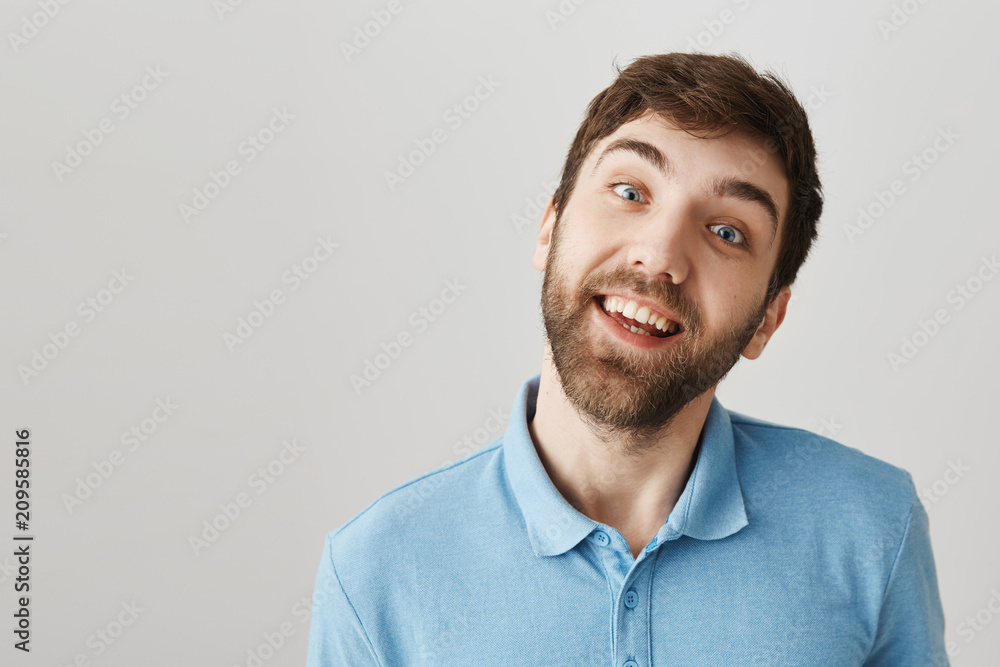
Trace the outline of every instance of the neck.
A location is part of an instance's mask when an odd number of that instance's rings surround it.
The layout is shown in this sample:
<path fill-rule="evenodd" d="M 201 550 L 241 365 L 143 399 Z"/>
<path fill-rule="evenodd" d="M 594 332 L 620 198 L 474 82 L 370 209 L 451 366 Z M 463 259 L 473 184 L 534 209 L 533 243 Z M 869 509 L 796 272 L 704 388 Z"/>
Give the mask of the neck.
<path fill-rule="evenodd" d="M 619 530 L 628 541 L 633 555 L 637 555 L 665 522 L 684 489 L 695 462 L 694 454 L 714 393 L 714 387 L 691 401 L 674 417 L 668 428 L 651 434 L 642 442 L 604 430 L 597 432 L 579 413 L 564 393 L 548 349 L 541 370 L 535 414 L 528 427 L 538 455 L 552 482 L 567 501 L 585 516 Z"/>

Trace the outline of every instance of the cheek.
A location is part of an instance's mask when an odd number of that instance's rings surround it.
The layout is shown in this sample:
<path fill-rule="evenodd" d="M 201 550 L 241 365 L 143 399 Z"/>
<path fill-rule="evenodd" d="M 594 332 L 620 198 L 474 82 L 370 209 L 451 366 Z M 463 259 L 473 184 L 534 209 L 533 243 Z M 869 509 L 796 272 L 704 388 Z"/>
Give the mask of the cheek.
<path fill-rule="evenodd" d="M 750 306 L 749 301 L 749 293 L 743 290 L 746 286 L 745 277 L 733 276 L 731 280 L 722 281 L 713 285 L 713 289 L 700 294 L 697 298 L 703 321 L 703 325 L 707 331 L 717 332 L 732 324 L 743 315 Z"/>
<path fill-rule="evenodd" d="M 599 241 L 602 246 L 616 241 L 616 230 L 626 230 L 630 221 L 634 219 L 634 213 L 630 213 L 619 206 L 613 205 L 611 201 L 596 192 L 573 202 L 567 210 L 567 217 L 572 220 L 572 235 L 580 239 L 589 239 L 592 245 Z"/>
<path fill-rule="evenodd" d="M 558 264 L 562 273 L 568 277 L 573 278 L 589 275 L 604 261 L 610 244 L 604 242 L 600 237 L 590 233 L 578 234 L 579 229 L 574 229 L 574 233 L 560 236 L 556 252 Z"/>
<path fill-rule="evenodd" d="M 715 300 L 729 308 L 745 306 L 766 290 L 770 274 L 762 268 L 762 264 L 747 256 L 724 256 L 720 259 L 718 254 L 709 253 L 703 259 L 712 259 L 704 264 L 709 270 L 698 275 L 708 282 Z"/>

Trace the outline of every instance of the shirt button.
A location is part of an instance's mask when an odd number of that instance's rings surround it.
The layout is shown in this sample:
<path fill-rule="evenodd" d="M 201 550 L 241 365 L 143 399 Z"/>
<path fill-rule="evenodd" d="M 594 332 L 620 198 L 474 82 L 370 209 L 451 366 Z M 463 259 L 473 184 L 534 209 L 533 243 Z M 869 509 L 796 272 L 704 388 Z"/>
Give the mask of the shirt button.
<path fill-rule="evenodd" d="M 627 608 L 632 609 L 637 605 L 638 601 L 638 594 L 633 590 L 629 590 L 624 597 L 624 601 Z"/>
<path fill-rule="evenodd" d="M 610 538 L 606 532 L 602 531 L 597 531 L 594 535 L 594 540 L 599 544 L 603 546 L 607 546 L 610 542 Z"/>
<path fill-rule="evenodd" d="M 639 667 L 639 665 L 636 661 L 632 660 L 629 660 L 624 663 L 623 667 Z"/>

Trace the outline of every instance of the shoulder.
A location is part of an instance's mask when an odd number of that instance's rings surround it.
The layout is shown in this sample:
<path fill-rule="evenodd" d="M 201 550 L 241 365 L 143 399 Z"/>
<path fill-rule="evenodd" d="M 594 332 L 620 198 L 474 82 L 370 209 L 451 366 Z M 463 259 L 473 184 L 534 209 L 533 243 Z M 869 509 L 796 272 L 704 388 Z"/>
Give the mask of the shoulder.
<path fill-rule="evenodd" d="M 760 498 L 778 497 L 786 503 L 798 503 L 801 508 L 829 517 L 835 514 L 839 519 L 857 525 L 867 524 L 879 530 L 900 531 L 908 521 L 914 505 L 919 504 L 911 474 L 904 469 L 823 435 L 805 429 L 777 424 L 729 410 L 740 473 L 740 481 L 746 491 Z"/>
<path fill-rule="evenodd" d="M 359 560 L 371 563 L 374 557 L 385 554 L 386 549 L 399 548 L 405 545 L 412 549 L 434 539 L 442 539 L 442 531 L 467 516 L 483 510 L 478 506 L 490 504 L 502 463 L 501 452 L 502 437 L 455 461 L 441 465 L 385 492 L 343 525 L 327 534 L 334 562 L 347 564 Z M 447 540 L 457 539 L 454 530 L 448 530 Z"/>

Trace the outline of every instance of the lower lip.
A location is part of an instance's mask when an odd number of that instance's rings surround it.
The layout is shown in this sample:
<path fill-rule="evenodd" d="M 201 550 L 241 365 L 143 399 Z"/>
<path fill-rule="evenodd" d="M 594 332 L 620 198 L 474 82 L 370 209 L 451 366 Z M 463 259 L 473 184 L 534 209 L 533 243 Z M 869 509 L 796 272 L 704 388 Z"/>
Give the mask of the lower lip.
<path fill-rule="evenodd" d="M 683 331 L 668 337 L 663 338 L 634 333 L 626 329 L 606 312 L 600 304 L 599 297 L 591 298 L 592 308 L 601 324 L 615 337 L 625 343 L 644 349 L 650 349 L 661 348 L 671 344 L 681 337 L 685 332 Z"/>

